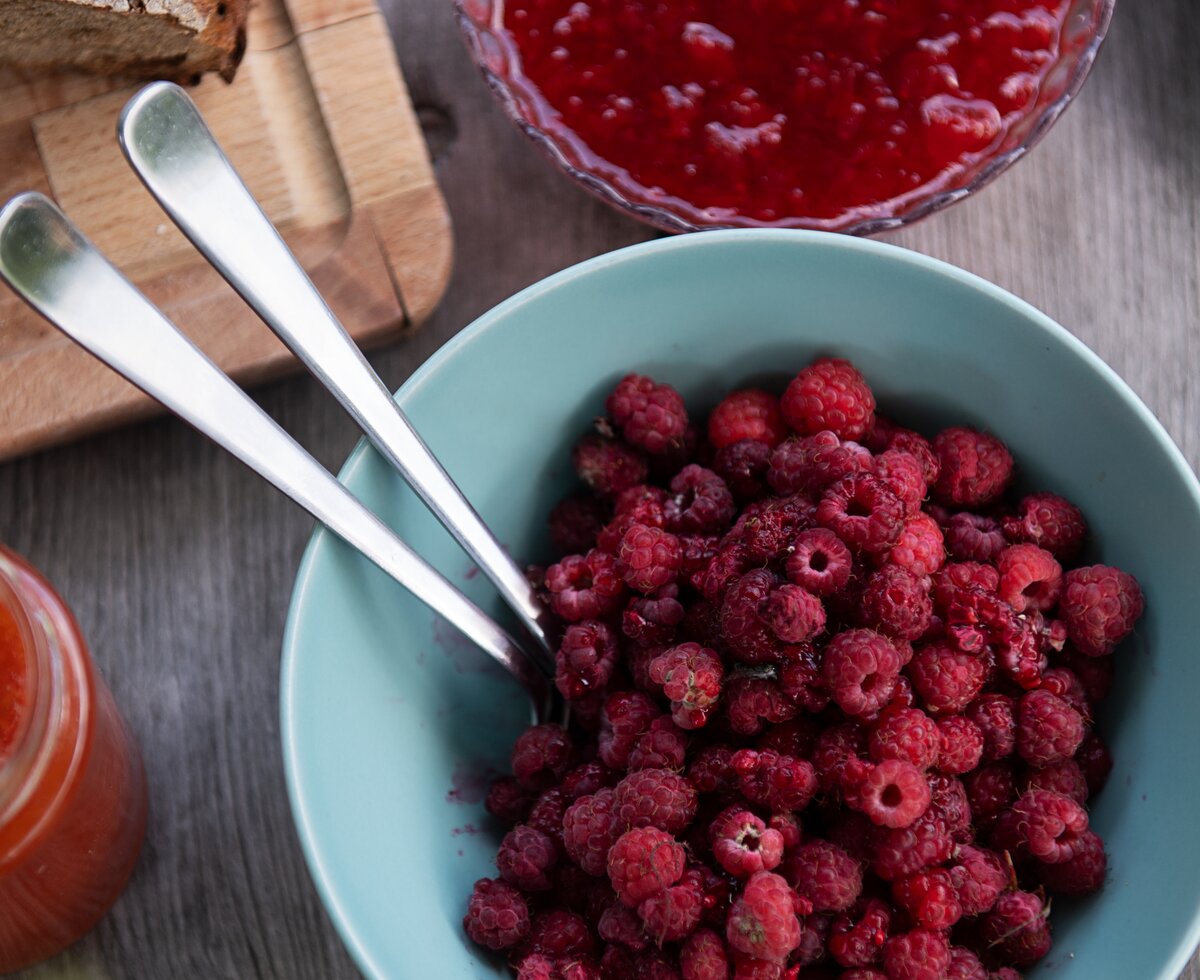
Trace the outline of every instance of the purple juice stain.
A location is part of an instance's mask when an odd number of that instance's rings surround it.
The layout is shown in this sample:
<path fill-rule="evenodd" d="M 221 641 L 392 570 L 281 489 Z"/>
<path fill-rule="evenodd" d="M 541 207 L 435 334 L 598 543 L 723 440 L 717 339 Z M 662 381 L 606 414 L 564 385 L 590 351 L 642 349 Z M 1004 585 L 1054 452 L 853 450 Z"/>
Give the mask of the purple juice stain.
<path fill-rule="evenodd" d="M 450 803 L 474 805 L 482 802 L 485 798 L 492 782 L 501 774 L 495 770 L 478 762 L 470 761 L 458 763 L 451 775 L 452 788 L 447 792 L 445 799 Z"/>

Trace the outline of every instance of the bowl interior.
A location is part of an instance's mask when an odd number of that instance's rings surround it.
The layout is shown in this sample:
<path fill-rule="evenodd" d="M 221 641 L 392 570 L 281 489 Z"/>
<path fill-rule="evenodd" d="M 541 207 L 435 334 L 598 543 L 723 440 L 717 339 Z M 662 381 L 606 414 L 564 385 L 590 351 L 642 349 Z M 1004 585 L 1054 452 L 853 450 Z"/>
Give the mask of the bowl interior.
<path fill-rule="evenodd" d="M 1147 614 L 1136 636 L 1118 654 L 1118 689 L 1101 724 L 1114 749 L 1116 768 L 1092 815 L 1111 852 L 1110 883 L 1100 898 L 1055 910 L 1055 950 L 1034 975 L 1076 980 L 1101 976 L 1175 979 L 1196 939 L 1200 886 L 1192 828 L 1200 797 L 1200 756 L 1186 751 L 1198 734 L 1191 700 L 1200 680 L 1194 556 L 1200 548 L 1200 487 L 1159 424 L 1107 367 L 1061 328 L 1004 292 L 950 266 L 880 243 L 803 232 L 749 231 L 667 239 L 601 257 L 548 279 L 491 311 L 432 358 L 397 395 L 413 422 L 512 552 L 531 561 L 546 558 L 543 522 L 550 505 L 571 486 L 567 452 L 617 378 L 633 367 L 676 384 L 697 412 L 712 406 L 720 393 L 747 381 L 780 383 L 818 352 L 850 356 L 872 381 L 885 413 L 927 431 L 953 421 L 986 426 L 1011 445 L 1025 486 L 1057 491 L 1081 504 L 1095 532 L 1094 555 L 1137 574 L 1147 596 Z M 498 836 L 481 806 L 487 773 L 504 769 L 509 746 L 529 716 L 521 694 L 450 628 L 327 532 L 316 532 L 299 573 L 284 646 L 282 701 L 285 762 L 295 816 L 310 865 L 333 919 L 366 974 L 383 977 L 500 977 L 502 966 L 465 944 L 459 921 L 472 881 L 490 873 Z M 348 484 L 414 547 L 497 615 L 500 606 L 446 534 L 375 452 L 358 447 L 342 475 Z"/>

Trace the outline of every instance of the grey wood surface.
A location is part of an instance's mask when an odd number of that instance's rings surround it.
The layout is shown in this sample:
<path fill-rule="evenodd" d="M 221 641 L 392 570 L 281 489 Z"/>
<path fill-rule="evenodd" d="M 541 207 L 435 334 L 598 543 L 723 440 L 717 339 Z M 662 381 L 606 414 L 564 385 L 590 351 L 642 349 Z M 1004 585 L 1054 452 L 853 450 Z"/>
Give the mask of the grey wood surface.
<path fill-rule="evenodd" d="M 0 538 L 42 567 L 72 604 L 145 751 L 153 800 L 147 849 L 128 892 L 96 932 L 73 950 L 28 975 L 39 978 L 335 978 L 356 976 L 310 884 L 288 811 L 278 743 L 277 672 L 279 646 L 292 578 L 311 525 L 299 511 L 181 424 L 163 418 L 0 467 Z M 1033 154 L 986 191 L 892 240 L 959 264 L 1023 296 L 1078 334 L 1121 373 L 1159 415 L 1194 466 L 1200 461 L 1200 23 L 1193 0 L 1122 0 L 1109 41 L 1083 96 Z M 420 334 L 373 358 L 388 383 L 397 385 L 446 339 L 497 300 L 574 261 L 652 236 L 651 232 L 596 203 L 553 171 L 500 115 L 458 40 L 448 0 L 384 0 L 406 75 L 433 148 L 457 230 L 457 267 L 445 302 Z M 315 382 L 297 378 L 259 390 L 261 403 L 329 466 L 337 467 L 357 435 Z M 1200 979 L 1195 963 L 1184 976 Z"/>

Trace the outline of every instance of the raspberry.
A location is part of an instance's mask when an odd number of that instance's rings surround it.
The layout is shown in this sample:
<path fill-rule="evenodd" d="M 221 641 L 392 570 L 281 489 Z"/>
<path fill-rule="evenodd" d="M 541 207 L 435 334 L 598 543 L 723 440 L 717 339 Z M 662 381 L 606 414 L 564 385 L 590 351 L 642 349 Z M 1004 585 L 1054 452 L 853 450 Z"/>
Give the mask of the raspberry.
<path fill-rule="evenodd" d="M 739 540 L 722 546 L 713 558 L 706 571 L 701 586 L 701 591 L 707 601 L 714 604 L 720 604 L 729 588 L 749 567 L 744 544 Z"/>
<path fill-rule="evenodd" d="M 892 491 L 903 504 L 906 515 L 911 516 L 919 512 L 927 492 L 924 470 L 920 460 L 911 454 L 897 449 L 890 449 L 875 457 L 873 472 L 888 489 Z"/>
<path fill-rule="evenodd" d="M 972 951 L 963 947 L 951 947 L 950 954 L 950 964 L 945 980 L 989 980 L 988 972 L 979 959 Z"/>
<path fill-rule="evenodd" d="M 997 959 L 1023 969 L 1031 967 L 1048 953 L 1051 947 L 1051 938 L 1042 901 L 1036 896 L 1027 892 L 1017 891 L 1003 894 L 982 921 L 981 936 Z"/>
<path fill-rule="evenodd" d="M 913 640 L 919 638 L 928 627 L 932 612 L 932 605 L 928 590 L 917 576 L 903 568 L 888 564 L 876 571 L 868 578 L 860 599 L 860 618 L 863 625 L 895 638 Z"/>
<path fill-rule="evenodd" d="M 545 579 L 554 611 L 559 617 L 568 622 L 603 618 L 616 611 L 623 601 L 625 590 L 614 557 L 594 548 L 585 555 L 571 555 L 548 568 Z"/>
<path fill-rule="evenodd" d="M 1087 525 L 1081 511 L 1066 499 L 1051 493 L 1036 493 L 1023 498 L 1018 505 L 1016 515 L 1003 520 L 1004 534 L 1013 543 L 1031 543 L 1044 548 L 1062 562 L 1069 562 L 1079 555 L 1087 535 Z"/>
<path fill-rule="evenodd" d="M 1118 569 L 1102 565 L 1073 569 L 1065 576 L 1060 608 L 1070 639 L 1082 654 L 1095 657 L 1108 655 L 1132 631 L 1144 608 L 1142 593 L 1134 577 Z"/>
<path fill-rule="evenodd" d="M 1031 544 L 1018 544 L 1007 548 L 997 557 L 996 562 L 1000 577 L 998 595 L 1018 612 L 1033 609 L 1043 612 L 1050 610 L 1057 604 L 1063 583 L 1062 569 L 1051 553 Z"/>
<path fill-rule="evenodd" d="M 957 850 L 954 863 L 948 869 L 963 916 L 977 916 L 989 911 L 1009 884 L 1009 874 L 1000 856 L 992 851 L 970 845 L 962 845 Z"/>
<path fill-rule="evenodd" d="M 698 592 L 702 591 L 708 568 L 720 549 L 721 537 L 714 535 L 680 535 L 681 553 L 680 576 L 681 580 Z M 684 611 L 684 618 L 691 611 L 690 607 Z"/>
<path fill-rule="evenodd" d="M 887 561 L 891 564 L 904 568 L 919 578 L 932 575 L 941 568 L 945 560 L 945 547 L 943 533 L 934 520 L 927 514 L 920 512 L 907 519 L 896 542 L 887 554 Z"/>
<path fill-rule="evenodd" d="M 678 884 L 666 888 L 642 902 L 637 911 L 645 926 L 647 932 L 660 945 L 665 942 L 676 942 L 686 937 L 699 925 L 703 909 L 704 890 L 701 878 L 697 872 L 689 871 Z"/>
<path fill-rule="evenodd" d="M 890 882 L 944 862 L 949 858 L 954 848 L 954 842 L 941 821 L 927 813 L 909 827 L 880 830 L 875 838 L 872 868 L 878 876 Z"/>
<path fill-rule="evenodd" d="M 691 934 L 684 942 L 680 954 L 680 964 L 682 980 L 729 980 L 729 959 L 724 943 L 719 935 L 711 929 L 699 929 Z"/>
<path fill-rule="evenodd" d="M 491 786 L 485 800 L 485 809 L 498 819 L 509 824 L 516 824 L 524 819 L 533 803 L 533 796 L 513 777 L 507 776 L 497 779 Z"/>
<path fill-rule="evenodd" d="M 798 533 L 813 526 L 815 509 L 807 499 L 799 495 L 771 499 L 758 511 L 738 522 L 747 559 L 753 563 L 768 563 L 785 560 Z"/>
<path fill-rule="evenodd" d="M 576 913 L 562 909 L 550 909 L 535 914 L 529 935 L 522 947 L 522 952 L 545 955 L 557 960 L 588 955 L 594 950 L 594 940 L 585 918 Z"/>
<path fill-rule="evenodd" d="M 620 770 L 626 768 L 630 754 L 643 734 L 648 731 L 652 722 L 661 712 L 651 699 L 644 693 L 635 691 L 615 692 L 607 698 L 601 714 L 601 726 L 598 738 L 599 756 L 609 768 Z"/>
<path fill-rule="evenodd" d="M 869 472 L 874 464 L 870 452 L 853 442 L 844 442 L 832 431 L 823 431 L 806 437 L 789 439 L 779 444 L 770 455 L 767 479 L 772 489 L 778 494 L 819 493 L 833 483 L 848 475 Z"/>
<path fill-rule="evenodd" d="M 894 421 L 882 415 L 877 412 L 871 426 L 859 441 L 873 453 L 880 453 L 886 449 L 891 439 L 898 433 L 905 430 Z"/>
<path fill-rule="evenodd" d="M 827 596 L 842 590 L 849 582 L 853 569 L 852 557 L 848 548 L 834 532 L 824 528 L 814 528 L 800 533 L 794 540 L 791 553 L 787 560 L 786 571 L 789 581 L 819 596 Z"/>
<path fill-rule="evenodd" d="M 708 717 L 720 696 L 725 670 L 716 652 L 697 643 L 684 643 L 669 649 L 658 655 L 650 664 L 650 680 L 662 686 L 665 695 L 672 703 L 672 717 L 681 728 L 692 729 L 703 727 L 707 723 Z"/>
<path fill-rule="evenodd" d="M 731 762 L 735 750 L 723 745 L 710 745 L 699 750 L 692 759 L 688 771 L 688 779 L 700 793 L 724 793 L 732 789 L 737 779 L 737 775 Z"/>
<path fill-rule="evenodd" d="M 802 587 L 792 584 L 784 584 L 773 589 L 760 607 L 759 614 L 779 639 L 790 644 L 800 644 L 812 639 L 825 630 L 826 614 L 820 599 Z"/>
<path fill-rule="evenodd" d="M 959 779 L 938 773 L 932 773 L 927 776 L 931 794 L 929 812 L 941 820 L 952 837 L 959 843 L 970 843 L 974 837 L 973 818 L 964 784 Z"/>
<path fill-rule="evenodd" d="M 826 729 L 818 736 L 812 759 L 822 788 L 827 792 L 835 790 L 839 787 L 848 762 L 866 755 L 868 748 L 867 731 L 857 722 L 849 721 Z"/>
<path fill-rule="evenodd" d="M 606 401 L 606 410 L 628 442 L 653 454 L 663 454 L 681 445 L 688 425 L 687 412 L 682 398 L 670 385 L 657 383 L 645 376 L 630 374 L 621 380 Z"/>
<path fill-rule="evenodd" d="M 1009 757 L 1016 749 L 1016 704 L 1012 698 L 1004 694 L 991 692 L 983 695 L 965 709 L 965 716 L 973 721 L 982 733 L 984 741 L 983 758 L 986 762 Z"/>
<path fill-rule="evenodd" d="M 666 504 L 665 511 L 668 529 L 677 533 L 698 533 L 713 534 L 721 531 L 732 521 L 736 509 L 732 493 L 721 478 L 713 471 L 694 464 L 688 464 L 670 482 L 671 495 Z"/>
<path fill-rule="evenodd" d="M 600 622 L 588 621 L 573 624 L 567 628 L 556 656 L 556 685 L 563 697 L 572 700 L 606 688 L 615 666 L 618 652 L 616 639 L 609 627 Z"/>
<path fill-rule="evenodd" d="M 747 389 L 732 393 L 724 398 L 713 411 L 708 422 L 708 439 L 717 450 L 743 440 L 754 440 L 773 447 L 786 437 L 787 429 L 780 414 L 778 401 L 774 395 L 761 389 Z"/>
<path fill-rule="evenodd" d="M 939 500 L 948 505 L 962 507 L 978 507 L 992 502 L 1002 494 L 1011 481 L 1013 473 L 1013 460 L 1004 444 L 993 436 L 966 427 L 954 427 L 943 430 L 933 440 L 932 447 L 938 458 L 940 471 L 934 490 Z"/>
<path fill-rule="evenodd" d="M 610 849 L 607 858 L 607 872 L 612 885 L 622 903 L 635 908 L 647 899 L 676 883 L 683 876 L 685 861 L 684 848 L 667 833 L 655 827 L 633 828 L 620 836 Z"/>
<path fill-rule="evenodd" d="M 848 916 L 841 916 L 833 922 L 828 940 L 829 953 L 839 965 L 845 968 L 868 967 L 879 963 L 891 920 L 891 911 L 884 902 L 872 898 L 867 900 L 856 920 Z"/>
<path fill-rule="evenodd" d="M 883 712 L 872 730 L 869 743 L 869 751 L 872 760 L 878 763 L 894 759 L 906 761 L 921 771 L 937 765 L 942 741 L 942 733 L 937 723 L 922 711 L 918 709 L 889 709 Z"/>
<path fill-rule="evenodd" d="M 960 712 L 977 697 L 984 684 L 987 665 L 981 659 L 958 651 L 944 643 L 932 643 L 917 648 L 907 670 L 914 687 L 929 712 L 935 715 L 953 714 Z"/>
<path fill-rule="evenodd" d="M 607 903 L 596 924 L 596 930 L 601 939 L 607 943 L 618 944 L 634 952 L 638 952 L 647 947 L 649 940 L 646 935 L 642 920 L 636 912 L 618 901 L 612 900 Z"/>
<path fill-rule="evenodd" d="M 726 938 L 733 949 L 752 957 L 781 964 L 800 941 L 800 924 L 796 917 L 793 895 L 784 878 L 763 870 L 749 879 L 730 910 L 726 926 Z"/>
<path fill-rule="evenodd" d="M 667 644 L 674 639 L 679 625 L 684 619 L 686 612 L 678 597 L 679 590 L 677 585 L 671 584 L 647 596 L 635 596 L 631 598 L 622 616 L 622 632 L 641 646 L 646 647 Z"/>
<path fill-rule="evenodd" d="M 944 533 L 944 540 L 948 551 L 957 561 L 986 563 L 995 561 L 999 555 L 1008 545 L 998 522 L 989 517 L 963 512 L 954 515 L 946 526 Z"/>
<path fill-rule="evenodd" d="M 890 697 L 900 670 L 900 654 L 896 647 L 886 638 L 869 630 L 853 629 L 837 634 L 826 647 L 823 670 L 826 683 L 834 701 L 849 715 L 868 717 L 880 709 Z"/>
<path fill-rule="evenodd" d="M 1082 896 L 1094 893 L 1103 887 L 1107 869 L 1107 860 L 1102 840 L 1093 831 L 1086 831 L 1076 841 L 1073 856 L 1065 861 L 1053 864 L 1041 864 L 1038 870 L 1041 881 L 1053 893 L 1070 896 Z"/>
<path fill-rule="evenodd" d="M 808 712 L 815 713 L 822 711 L 831 701 L 823 676 L 821 655 L 810 644 L 793 648 L 788 660 L 778 669 L 778 689 L 789 701 Z"/>
<path fill-rule="evenodd" d="M 997 847 L 1023 856 L 1027 855 L 1049 864 L 1059 863 L 1075 857 L 1079 839 L 1088 829 L 1087 813 L 1080 804 L 1061 794 L 1042 790 L 1030 790 L 1017 799 L 1010 809 L 999 816 L 993 835 Z"/>
<path fill-rule="evenodd" d="M 526 901 L 519 891 L 501 880 L 484 878 L 477 881 L 469 899 L 463 925 L 469 937 L 478 944 L 494 950 L 508 949 L 514 946 L 528 934 L 530 927 L 530 915 Z"/>
<path fill-rule="evenodd" d="M 874 553 L 886 551 L 897 541 L 903 526 L 904 514 L 901 501 L 875 477 L 867 474 L 855 474 L 841 479 L 827 488 L 817 507 L 816 518 L 818 524 L 831 530 L 852 548 Z"/>
<path fill-rule="evenodd" d="M 1107 781 L 1113 766 L 1113 759 L 1107 748 L 1093 730 L 1087 734 L 1075 757 L 1086 779 L 1090 795 L 1094 796 L 1100 793 Z"/>
<path fill-rule="evenodd" d="M 696 813 L 697 799 L 695 788 L 682 776 L 669 770 L 658 768 L 648 768 L 629 773 L 614 789 L 614 813 L 620 826 L 634 828 L 652 827 L 675 834 L 690 824 Z"/>
<path fill-rule="evenodd" d="M 790 970 L 780 975 L 788 980 L 793 976 L 798 976 L 801 969 L 808 967 L 826 958 L 826 948 L 833 917 L 827 914 L 810 914 L 801 919 L 801 939 L 799 945 L 789 958 Z M 811 971 L 805 971 L 809 976 L 813 975 Z"/>
<path fill-rule="evenodd" d="M 559 787 L 565 798 L 572 802 L 582 796 L 595 793 L 601 789 L 611 787 L 618 777 L 601 761 L 593 760 L 577 766 L 567 773 Z"/>
<path fill-rule="evenodd" d="M 843 912 L 855 904 L 863 888 L 863 873 L 860 864 L 839 847 L 825 840 L 811 839 L 789 853 L 785 859 L 783 872 L 788 882 L 800 897 L 810 901 L 814 911 Z"/>
<path fill-rule="evenodd" d="M 497 865 L 502 878 L 526 892 L 550 890 L 551 885 L 550 872 L 557 859 L 557 846 L 550 837 L 531 827 L 523 825 L 515 828 L 506 835 L 501 844 L 497 857 Z"/>
<path fill-rule="evenodd" d="M 564 814 L 569 802 L 560 788 L 554 787 L 543 792 L 532 807 L 526 821 L 529 826 L 544 833 L 558 844 L 562 844 L 562 823 Z"/>
<path fill-rule="evenodd" d="M 930 786 L 922 771 L 909 762 L 896 759 L 889 759 L 867 769 L 862 780 L 857 782 L 852 791 L 847 790 L 847 804 L 865 813 L 876 825 L 895 828 L 910 826 L 927 810 L 930 800 Z"/>
<path fill-rule="evenodd" d="M 964 777 L 964 784 L 967 790 L 969 804 L 977 822 L 985 822 L 989 819 L 996 816 L 1016 798 L 1016 785 L 1011 765 L 1004 761 L 987 764 Z"/>
<path fill-rule="evenodd" d="M 734 753 L 730 764 L 738 776 L 738 784 L 745 799 L 780 813 L 805 809 L 819 787 L 816 773 L 811 763 L 771 750 L 744 749 Z"/>
<path fill-rule="evenodd" d="M 724 700 L 726 717 L 730 728 L 738 735 L 751 736 L 761 733 L 765 722 L 775 724 L 788 721 L 795 717 L 797 708 L 783 693 L 777 684 L 767 679 L 743 674 L 735 674 L 726 683 Z"/>
<path fill-rule="evenodd" d="M 937 609 L 944 612 L 958 596 L 960 590 L 974 587 L 987 592 L 995 592 L 999 586 L 999 574 L 993 566 L 974 561 L 964 561 L 947 564 L 934 575 L 933 598 Z"/>
<path fill-rule="evenodd" d="M 1044 671 L 1040 688 L 1060 697 L 1086 720 L 1090 717 L 1091 711 L 1086 690 L 1078 675 L 1067 667 L 1056 667 Z"/>
<path fill-rule="evenodd" d="M 914 431 L 898 427 L 889 437 L 885 449 L 903 451 L 917 458 L 921 464 L 926 484 L 931 486 L 936 483 L 940 473 L 940 463 L 931 443 L 925 437 Z"/>
<path fill-rule="evenodd" d="M 638 523 L 661 527 L 665 520 L 664 508 L 668 498 L 667 492 L 661 488 L 642 483 L 633 486 L 617 494 L 613 503 L 613 517 L 633 516 Z"/>
<path fill-rule="evenodd" d="M 681 770 L 685 764 L 687 744 L 687 735 L 667 716 L 660 716 L 651 723 L 650 730 L 641 737 L 629 756 L 628 769 L 632 771 L 646 769 L 664 769 Z"/>
<path fill-rule="evenodd" d="M 769 828 L 761 819 L 746 809 L 735 806 L 726 810 L 712 823 L 709 833 L 714 857 L 723 869 L 738 878 L 747 878 L 760 871 L 771 871 L 781 862 L 784 848 L 784 837 L 778 830 Z"/>
<path fill-rule="evenodd" d="M 870 429 L 874 421 L 875 398 L 862 375 L 849 361 L 838 358 L 821 358 L 801 370 L 790 383 L 781 400 L 780 407 L 784 419 L 790 427 L 802 434 L 812 434 L 828 428 L 844 439 L 861 439 Z"/>
<path fill-rule="evenodd" d="M 757 569 L 741 576 L 728 588 L 721 606 L 721 628 L 731 652 L 741 661 L 751 664 L 773 663 L 780 659 L 782 652 L 782 642 L 761 615 L 767 600 L 780 583 L 776 575 L 767 569 Z"/>
<path fill-rule="evenodd" d="M 964 652 L 981 654 L 990 649 L 994 652 L 997 666 L 1014 682 L 1027 689 L 1037 687 L 1041 682 L 1041 674 L 1048 662 L 1029 616 L 1018 616 L 1011 606 L 992 593 L 969 586 L 956 591 L 946 611 L 945 631 L 955 646 Z"/>
<path fill-rule="evenodd" d="M 580 479 L 599 495 L 606 497 L 616 495 L 646 480 L 648 473 L 648 466 L 644 456 L 636 450 L 620 442 L 595 434 L 590 434 L 583 437 L 576 445 L 573 451 L 573 466 Z"/>
<path fill-rule="evenodd" d="M 604 503 L 594 496 L 583 494 L 565 498 L 556 505 L 549 515 L 548 523 L 551 542 L 559 554 L 573 554 L 586 552 L 594 546 L 599 532 L 608 519 L 608 510 Z"/>
<path fill-rule="evenodd" d="M 802 839 L 802 828 L 799 818 L 793 813 L 773 813 L 768 822 L 768 827 L 780 833 L 783 839 L 785 850 L 793 849 L 799 845 Z"/>
<path fill-rule="evenodd" d="M 1067 797 L 1082 805 L 1086 803 L 1089 796 L 1088 784 L 1082 769 L 1074 759 L 1067 759 L 1043 768 L 1029 770 L 1024 784 L 1027 789 L 1046 790 L 1058 793 Z"/>
<path fill-rule="evenodd" d="M 745 439 L 717 449 L 713 462 L 713 470 L 722 478 L 737 500 L 743 502 L 758 499 L 766 492 L 768 466 L 772 451 L 768 444 L 752 439 Z"/>
<path fill-rule="evenodd" d="M 885 944 L 883 954 L 884 967 L 889 980 L 944 980 L 950 964 L 949 943 L 941 933 L 919 928 L 890 938 Z"/>
<path fill-rule="evenodd" d="M 656 527 L 634 524 L 624 532 L 618 554 L 617 568 L 627 585 L 644 594 L 651 593 L 674 581 L 679 571 L 682 555 L 681 543 L 677 536 Z"/>
<path fill-rule="evenodd" d="M 1046 691 L 1036 690 L 1025 694 L 1018 703 L 1016 740 L 1018 752 L 1027 763 L 1036 767 L 1043 767 L 1070 758 L 1081 745 L 1084 735 L 1083 721 L 1079 714 L 1062 699 Z"/>
<path fill-rule="evenodd" d="M 939 868 L 922 871 L 892 883 L 892 893 L 897 903 L 908 915 L 914 924 L 922 928 L 933 930 L 947 929 L 954 925 L 963 914 L 950 872 Z"/>
<path fill-rule="evenodd" d="M 542 790 L 560 781 L 572 764 L 574 752 L 568 734 L 561 726 L 553 724 L 543 724 L 532 727 L 519 736 L 512 749 L 511 762 L 514 775 L 522 787 L 535 792 Z"/>
<path fill-rule="evenodd" d="M 951 715 L 937 720 L 941 740 L 937 763 L 939 771 L 952 775 L 959 775 L 975 770 L 982 760 L 984 745 L 984 738 L 979 726 L 965 716 L 959 715 Z"/>

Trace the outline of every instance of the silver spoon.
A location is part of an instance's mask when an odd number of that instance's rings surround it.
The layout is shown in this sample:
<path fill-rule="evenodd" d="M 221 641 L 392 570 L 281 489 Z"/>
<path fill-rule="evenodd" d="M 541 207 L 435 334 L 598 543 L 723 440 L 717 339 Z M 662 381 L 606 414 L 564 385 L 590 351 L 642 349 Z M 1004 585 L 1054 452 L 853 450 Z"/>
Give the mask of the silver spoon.
<path fill-rule="evenodd" d="M 215 140 L 191 98 L 177 85 L 161 81 L 145 87 L 125 106 L 117 132 L 127 160 L 153 196 L 196 247 L 335 397 L 493 583 L 539 644 L 542 668 L 553 673 L 551 623 L 522 570 L 509 556 L 420 437 L 277 232 Z"/>
<path fill-rule="evenodd" d="M 444 577 L 418 556 L 274 421 L 117 270 L 48 198 L 35 192 L 17 196 L 0 210 L 0 274 L 30 305 L 64 333 L 257 472 L 470 638 L 526 688 L 540 717 L 547 718 L 554 701 L 553 685 L 533 657 Z"/>

